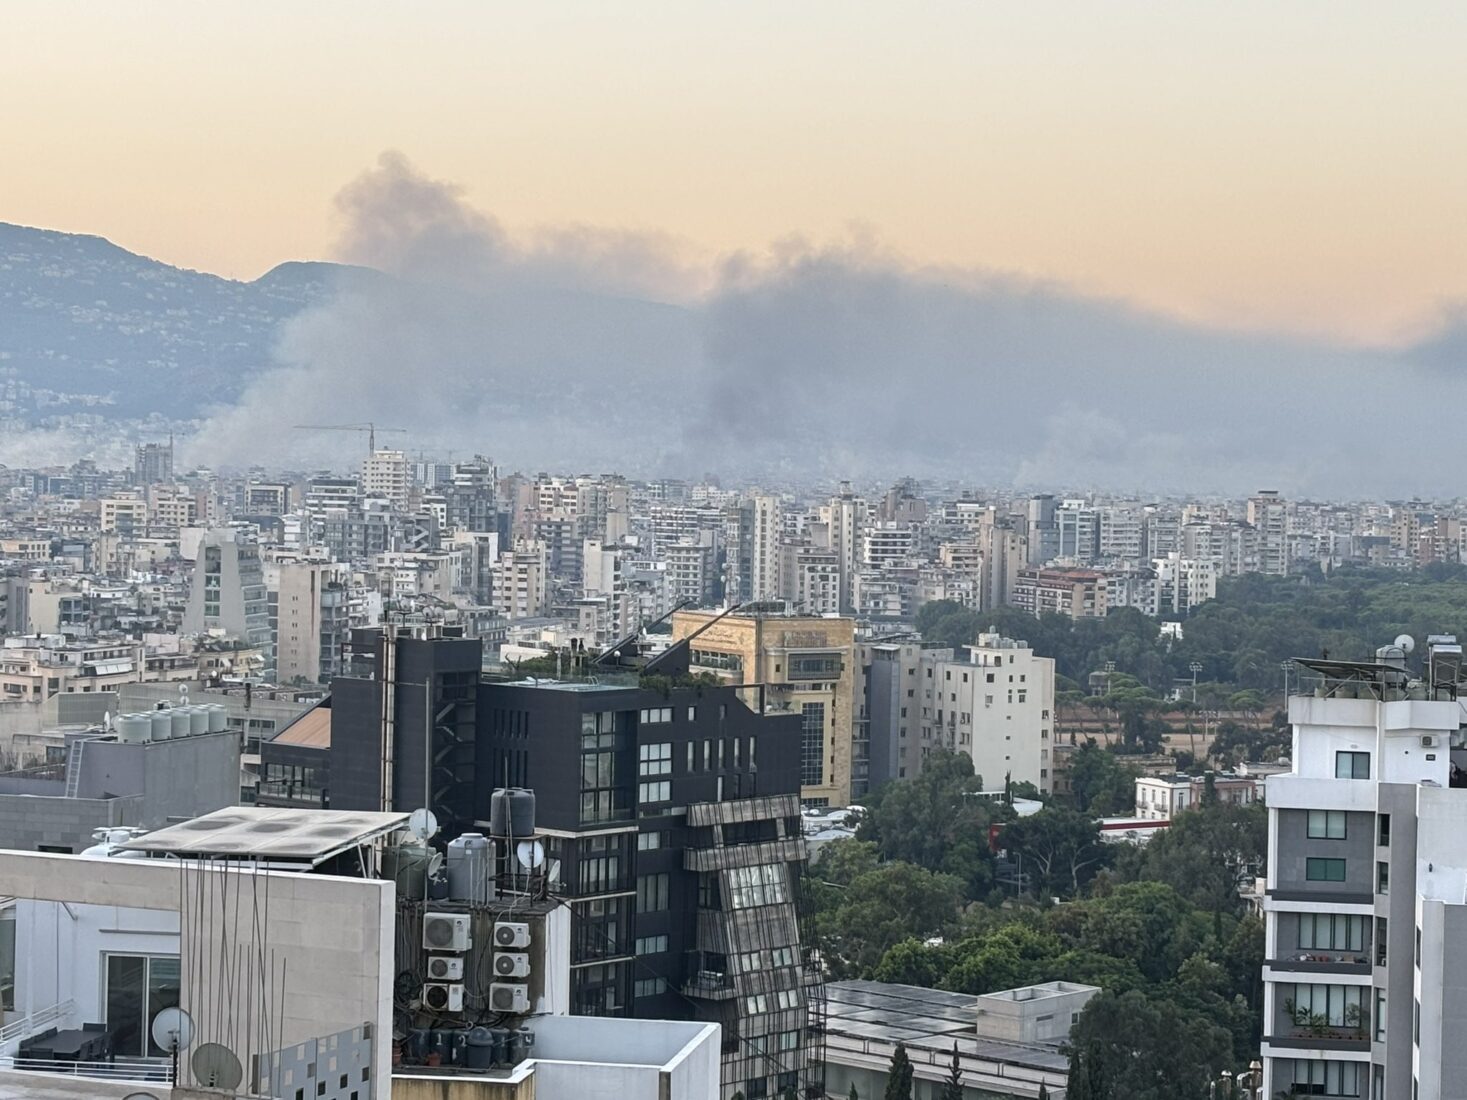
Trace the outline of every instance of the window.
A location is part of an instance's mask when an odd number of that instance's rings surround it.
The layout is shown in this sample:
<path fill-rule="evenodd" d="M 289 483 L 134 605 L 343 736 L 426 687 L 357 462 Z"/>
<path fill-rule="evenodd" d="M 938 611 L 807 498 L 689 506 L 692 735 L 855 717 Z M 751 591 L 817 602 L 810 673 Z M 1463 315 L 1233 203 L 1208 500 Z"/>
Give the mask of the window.
<path fill-rule="evenodd" d="M 665 977 L 658 977 L 636 980 L 634 984 L 634 997 L 639 998 L 656 996 L 667 992 L 667 983 Z"/>
<path fill-rule="evenodd" d="M 1347 779 L 1370 779 L 1370 757 L 1369 752 L 1337 751 L 1335 777 Z"/>
<path fill-rule="evenodd" d="M 672 743 L 659 743 L 639 745 L 639 776 L 646 777 L 668 775 L 672 772 Z"/>
<path fill-rule="evenodd" d="M 799 1007 L 799 994 L 797 990 L 790 989 L 776 991 L 773 997 L 776 1008 L 783 1010 L 787 1010 Z"/>
<path fill-rule="evenodd" d="M 121 1055 L 159 1057 L 167 1053 L 152 1042 L 149 1032 L 151 1021 L 164 1008 L 179 1005 L 180 972 L 178 957 L 151 957 L 108 954 L 106 958 L 106 1025 L 112 1036 L 114 1050 Z"/>
<path fill-rule="evenodd" d="M 1288 1095 L 1319 1095 L 1333 1097 L 1360 1097 L 1361 1076 L 1360 1071 L 1362 1064 L 1357 1062 L 1294 1059 L 1291 1068 L 1288 1060 L 1283 1060 L 1274 1082 Z"/>
<path fill-rule="evenodd" d="M 1377 864 L 1377 893 L 1382 894 L 1389 894 L 1389 863 L 1380 860 Z"/>
<path fill-rule="evenodd" d="M 801 709 L 802 719 L 801 764 L 801 784 L 805 786 L 817 786 L 823 783 L 825 703 L 805 703 Z"/>
<path fill-rule="evenodd" d="M 639 713 L 640 724 L 656 724 L 669 723 L 673 721 L 673 708 L 669 707 L 659 708 L 642 709 Z"/>
<path fill-rule="evenodd" d="M 1298 946 L 1302 949 L 1320 949 L 1347 952 L 1363 952 L 1366 935 L 1368 917 L 1339 914 L 1300 913 L 1299 918 Z"/>
<path fill-rule="evenodd" d="M 1375 1041 L 1385 1042 L 1386 1010 L 1386 993 L 1382 990 L 1377 990 L 1375 1001 Z"/>
<path fill-rule="evenodd" d="M 771 966 L 776 967 L 792 966 L 795 962 L 793 948 L 787 946 L 785 947 L 776 948 L 771 951 Z"/>
<path fill-rule="evenodd" d="M 669 948 L 669 937 L 663 934 L 653 936 L 636 938 L 635 943 L 635 955 L 648 955 L 666 952 Z"/>
<path fill-rule="evenodd" d="M 756 951 L 737 954 L 735 958 L 739 971 L 745 973 L 754 973 L 760 971 L 760 952 Z"/>
<path fill-rule="evenodd" d="M 657 850 L 664 847 L 665 832 L 661 831 L 639 833 L 637 839 L 637 851 L 648 851 Z"/>
<path fill-rule="evenodd" d="M 1306 858 L 1306 881 L 1342 882 L 1346 880 L 1345 861 L 1341 859 L 1319 858 Z"/>
<path fill-rule="evenodd" d="M 1390 842 L 1390 814 L 1380 814 L 1378 818 L 1378 845 L 1384 847 L 1389 846 Z"/>
<path fill-rule="evenodd" d="M 1307 816 L 1307 836 L 1312 839 L 1346 839 L 1346 814 L 1342 811 L 1310 810 Z"/>
<path fill-rule="evenodd" d="M 778 1049 L 781 1051 L 793 1051 L 799 1049 L 800 1032 L 796 1031 L 785 1031 L 778 1034 Z"/>
<path fill-rule="evenodd" d="M 761 1014 L 768 1011 L 768 1001 L 766 995 L 762 994 L 756 994 L 745 997 L 745 1005 L 746 1013 L 752 1015 Z"/>
<path fill-rule="evenodd" d="M 1362 1013 L 1365 1007 L 1362 999 L 1363 987 L 1342 985 L 1298 984 L 1293 987 L 1292 1010 L 1297 1019 L 1322 1020 L 1330 1027 L 1358 1028 L 1364 1038 L 1365 1022 Z"/>
<path fill-rule="evenodd" d="M 644 804 L 664 803 L 670 801 L 670 781 L 666 780 L 644 782 L 638 783 L 638 804 Z"/>
<path fill-rule="evenodd" d="M 784 865 L 776 863 L 734 868 L 728 872 L 731 891 L 730 901 L 732 909 L 742 909 L 784 902 L 788 899 Z"/>
<path fill-rule="evenodd" d="M 1376 953 L 1375 966 L 1387 966 L 1387 955 L 1388 931 L 1387 918 L 1383 917 L 1377 917 L 1375 923 L 1376 937 L 1375 935 Z"/>
<path fill-rule="evenodd" d="M 669 904 L 669 875 L 665 873 L 638 876 L 636 889 L 637 893 L 637 912 L 642 913 L 665 911 Z"/>

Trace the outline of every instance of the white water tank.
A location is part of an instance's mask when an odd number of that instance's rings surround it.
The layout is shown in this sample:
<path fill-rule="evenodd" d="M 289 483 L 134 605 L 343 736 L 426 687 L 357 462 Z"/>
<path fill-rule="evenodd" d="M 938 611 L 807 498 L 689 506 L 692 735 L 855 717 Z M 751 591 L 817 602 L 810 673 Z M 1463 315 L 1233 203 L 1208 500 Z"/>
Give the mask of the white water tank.
<path fill-rule="evenodd" d="M 223 704 L 207 704 L 203 709 L 207 712 L 208 731 L 212 733 L 221 732 L 227 729 L 227 710 Z"/>
<path fill-rule="evenodd" d="M 151 726 L 151 739 L 155 741 L 168 740 L 171 736 L 171 728 L 172 720 L 168 710 L 155 710 L 144 716 L 149 719 Z"/>
<path fill-rule="evenodd" d="M 126 743 L 140 743 L 149 740 L 151 725 L 149 716 L 145 714 L 120 714 L 115 721 L 115 726 L 119 742 Z"/>
<path fill-rule="evenodd" d="M 188 736 L 191 727 L 190 708 L 184 707 L 174 707 L 168 711 L 171 722 L 171 736 L 175 738 Z"/>
<path fill-rule="evenodd" d="M 195 735 L 207 733 L 209 724 L 208 712 L 205 706 L 189 706 L 190 726 L 189 733 Z"/>

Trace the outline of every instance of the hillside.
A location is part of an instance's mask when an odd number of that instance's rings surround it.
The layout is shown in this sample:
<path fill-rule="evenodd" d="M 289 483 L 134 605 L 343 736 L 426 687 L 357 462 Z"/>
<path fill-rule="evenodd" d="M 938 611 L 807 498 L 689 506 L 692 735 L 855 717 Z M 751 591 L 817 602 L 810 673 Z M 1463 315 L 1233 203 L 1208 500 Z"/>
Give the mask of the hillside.
<path fill-rule="evenodd" d="M 325 293 L 339 268 L 329 264 L 284 264 L 251 284 L 181 269 L 131 253 L 103 239 L 0 223 L 0 406 L 0 415 L 32 422 L 85 410 L 120 420 L 157 414 L 169 419 L 194 417 L 212 405 L 232 403 L 255 374 L 265 367 L 277 325 Z"/>

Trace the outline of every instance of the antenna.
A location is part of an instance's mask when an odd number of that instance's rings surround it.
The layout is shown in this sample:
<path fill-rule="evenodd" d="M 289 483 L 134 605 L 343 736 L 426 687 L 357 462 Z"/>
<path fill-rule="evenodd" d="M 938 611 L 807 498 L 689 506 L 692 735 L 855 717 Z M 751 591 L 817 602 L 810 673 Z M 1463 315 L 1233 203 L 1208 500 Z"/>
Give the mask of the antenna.
<path fill-rule="evenodd" d="M 243 1068 L 237 1056 L 228 1048 L 216 1043 L 205 1043 L 194 1052 L 190 1063 L 197 1084 L 203 1087 L 233 1091 L 243 1080 Z"/>
<path fill-rule="evenodd" d="M 407 827 L 410 834 L 424 844 L 439 832 L 439 827 L 436 817 L 431 811 L 425 808 L 419 808 L 410 814 Z"/>
<path fill-rule="evenodd" d="M 1413 652 L 1415 647 L 1414 637 L 1409 634 L 1401 634 L 1396 637 L 1393 644 L 1401 649 L 1404 654 L 1409 654 Z"/>

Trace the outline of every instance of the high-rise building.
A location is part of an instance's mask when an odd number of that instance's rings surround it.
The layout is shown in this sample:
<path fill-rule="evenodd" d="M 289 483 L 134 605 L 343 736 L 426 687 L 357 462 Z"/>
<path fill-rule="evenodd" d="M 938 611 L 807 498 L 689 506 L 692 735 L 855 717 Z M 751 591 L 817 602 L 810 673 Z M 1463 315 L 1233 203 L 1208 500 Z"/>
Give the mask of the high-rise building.
<path fill-rule="evenodd" d="M 1287 575 L 1289 566 L 1288 541 L 1288 502 L 1275 490 L 1262 490 L 1247 502 L 1247 521 L 1257 533 L 1257 570 L 1266 574 Z"/>
<path fill-rule="evenodd" d="M 361 485 L 364 494 L 385 497 L 396 508 L 406 508 L 411 487 L 408 461 L 404 451 L 380 449 L 375 451 L 363 461 Z"/>
<path fill-rule="evenodd" d="M 673 643 L 688 642 L 691 671 L 712 673 L 734 684 L 760 686 L 765 712 L 793 712 L 801 716 L 800 794 L 805 804 L 815 806 L 849 806 L 855 773 L 865 769 L 865 762 L 856 760 L 854 712 L 856 665 L 854 619 L 757 611 L 723 614 L 688 610 L 672 616 Z"/>
<path fill-rule="evenodd" d="M 282 685 L 299 682 L 325 684 L 342 672 L 342 659 L 350 628 L 349 593 L 344 567 L 337 563 L 314 561 L 296 561 L 279 563 L 276 599 L 276 677 Z"/>
<path fill-rule="evenodd" d="M 997 790 L 1007 780 L 1033 783 L 1042 793 L 1053 790 L 1052 739 L 1054 698 L 1054 659 L 1036 656 L 1027 643 L 986 632 L 959 658 L 945 650 L 924 654 L 915 699 L 921 706 L 922 756 L 938 745 L 969 755 L 984 784 Z"/>
<path fill-rule="evenodd" d="M 268 598 L 258 544 L 242 530 L 216 529 L 205 533 L 200 541 L 188 600 L 182 623 L 182 632 L 192 634 L 216 633 L 259 649 L 264 659 L 263 673 L 267 679 L 274 677 L 275 667 Z"/>
<path fill-rule="evenodd" d="M 151 443 L 141 444 L 136 448 L 134 470 L 134 482 L 139 485 L 148 485 L 171 482 L 174 478 L 173 443 L 171 436 L 167 443 Z"/>
<path fill-rule="evenodd" d="M 1456 1027 L 1467 1014 L 1467 973 L 1460 967 L 1467 936 L 1467 861 L 1461 845 L 1467 805 L 1460 764 L 1462 650 L 1451 637 L 1430 639 L 1422 679 L 1409 672 L 1404 650 L 1383 646 L 1374 661 L 1298 660 L 1305 690 L 1288 701 L 1294 748 L 1291 772 L 1268 778 L 1269 856 L 1263 905 L 1266 922 L 1262 1056 L 1264 1097 L 1288 1094 L 1433 1100 L 1460 1095 L 1467 1076 L 1467 1050 Z"/>
<path fill-rule="evenodd" d="M 781 572 L 780 547 L 783 535 L 783 509 L 778 497 L 759 495 L 752 499 L 752 531 L 750 539 L 749 599 L 756 601 L 777 599 Z"/>

